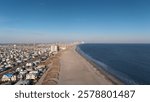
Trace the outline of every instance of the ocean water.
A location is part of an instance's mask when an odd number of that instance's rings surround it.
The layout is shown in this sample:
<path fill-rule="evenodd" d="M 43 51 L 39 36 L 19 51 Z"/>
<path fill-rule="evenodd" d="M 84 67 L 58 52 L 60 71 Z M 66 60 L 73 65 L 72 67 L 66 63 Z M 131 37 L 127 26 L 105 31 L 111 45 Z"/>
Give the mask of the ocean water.
<path fill-rule="evenodd" d="M 77 46 L 77 51 L 85 57 L 86 57 L 97 65 L 99 66 L 108 73 L 111 74 L 126 84 L 139 84 L 150 85 L 150 44 L 82 44 Z"/>

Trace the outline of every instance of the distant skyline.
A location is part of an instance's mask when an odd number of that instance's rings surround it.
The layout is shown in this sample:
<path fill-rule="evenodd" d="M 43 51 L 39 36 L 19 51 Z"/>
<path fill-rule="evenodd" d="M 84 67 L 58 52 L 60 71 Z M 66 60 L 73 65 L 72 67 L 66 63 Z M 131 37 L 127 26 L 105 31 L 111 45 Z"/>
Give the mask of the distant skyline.
<path fill-rule="evenodd" d="M 0 43 L 39 43 L 60 42 L 83 41 L 87 42 L 108 43 L 150 43 L 150 0 L 0 0 Z"/>

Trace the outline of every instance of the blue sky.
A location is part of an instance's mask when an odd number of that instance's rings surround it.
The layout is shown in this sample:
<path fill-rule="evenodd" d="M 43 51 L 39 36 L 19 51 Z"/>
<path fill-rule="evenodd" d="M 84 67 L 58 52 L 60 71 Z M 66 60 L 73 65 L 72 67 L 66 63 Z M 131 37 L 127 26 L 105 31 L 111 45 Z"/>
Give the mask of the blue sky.
<path fill-rule="evenodd" d="M 21 43 L 26 42 L 66 42 L 71 41 L 82 40 L 88 42 L 101 42 L 108 43 L 112 42 L 114 43 L 118 42 L 124 43 L 128 42 L 139 43 L 150 43 L 150 0 L 0 0 L 0 43 L 8 43 L 17 42 Z"/>

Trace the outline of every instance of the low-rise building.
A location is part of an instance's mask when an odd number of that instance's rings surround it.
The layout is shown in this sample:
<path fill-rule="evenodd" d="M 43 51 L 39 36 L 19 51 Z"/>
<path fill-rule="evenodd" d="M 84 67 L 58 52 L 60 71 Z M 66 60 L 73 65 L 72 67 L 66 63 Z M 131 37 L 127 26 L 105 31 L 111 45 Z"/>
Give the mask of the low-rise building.
<path fill-rule="evenodd" d="M 4 82 L 9 81 L 16 81 L 17 80 L 16 75 L 13 75 L 12 73 L 8 73 L 3 75 L 1 80 Z"/>
<path fill-rule="evenodd" d="M 35 69 L 37 70 L 42 68 L 42 69 L 46 68 L 46 65 L 38 65 Z"/>
<path fill-rule="evenodd" d="M 26 79 L 33 79 L 34 80 L 38 78 L 39 72 L 37 71 L 32 71 L 27 74 L 26 75 Z"/>
<path fill-rule="evenodd" d="M 26 67 L 30 67 L 34 64 L 31 63 L 26 63 Z"/>
<path fill-rule="evenodd" d="M 31 81 L 29 80 L 20 80 L 14 85 L 30 85 L 31 83 Z"/>

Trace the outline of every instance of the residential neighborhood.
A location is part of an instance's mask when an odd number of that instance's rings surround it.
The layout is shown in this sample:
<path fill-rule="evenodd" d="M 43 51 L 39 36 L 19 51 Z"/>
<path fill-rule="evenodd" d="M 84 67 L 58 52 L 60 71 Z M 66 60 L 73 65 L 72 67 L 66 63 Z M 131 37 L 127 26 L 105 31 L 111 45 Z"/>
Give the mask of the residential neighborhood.
<path fill-rule="evenodd" d="M 49 67 L 50 66 L 44 63 L 44 62 L 54 56 L 59 52 L 57 51 L 64 50 L 65 48 L 65 46 L 59 46 L 55 44 L 51 44 L 47 45 L 43 44 L 23 45 L 14 45 L 10 44 L 12 45 L 1 45 L 0 48 L 0 84 L 5 85 L 33 85 L 37 83 L 38 81 L 47 70 Z"/>

